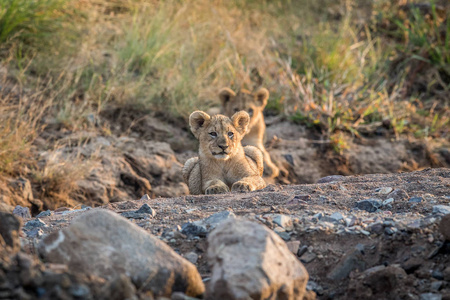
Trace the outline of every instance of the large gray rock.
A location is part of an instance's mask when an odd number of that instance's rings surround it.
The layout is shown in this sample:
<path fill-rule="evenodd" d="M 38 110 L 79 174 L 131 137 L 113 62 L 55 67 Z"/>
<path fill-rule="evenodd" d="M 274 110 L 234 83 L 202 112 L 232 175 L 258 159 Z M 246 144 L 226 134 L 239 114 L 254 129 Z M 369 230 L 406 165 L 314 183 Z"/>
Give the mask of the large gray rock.
<path fill-rule="evenodd" d="M 209 248 L 207 253 L 209 262 L 212 268 L 212 274 L 208 290 L 208 297 L 212 299 L 302 299 L 309 276 L 305 268 L 291 252 L 281 238 L 266 227 L 254 222 L 236 219 L 230 219 L 220 224 L 210 235 L 208 239 Z"/>
<path fill-rule="evenodd" d="M 78 218 L 68 227 L 45 238 L 38 247 L 39 252 L 47 262 L 67 264 L 72 272 L 98 276 L 107 280 L 113 280 L 124 274 L 130 277 L 136 288 L 142 291 L 150 291 L 156 296 L 170 296 L 172 292 L 179 291 L 191 296 L 197 296 L 202 295 L 205 289 L 200 276 L 195 266 L 174 252 L 169 246 L 119 215 L 107 210 L 97 209 L 88 212 Z"/>

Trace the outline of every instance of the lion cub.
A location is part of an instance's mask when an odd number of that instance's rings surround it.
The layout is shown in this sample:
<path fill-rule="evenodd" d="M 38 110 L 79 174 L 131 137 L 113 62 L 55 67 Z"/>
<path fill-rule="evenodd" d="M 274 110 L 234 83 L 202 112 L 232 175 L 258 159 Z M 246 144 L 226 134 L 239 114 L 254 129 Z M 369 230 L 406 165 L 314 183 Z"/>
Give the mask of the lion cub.
<path fill-rule="evenodd" d="M 195 111 L 190 115 L 189 122 L 191 130 L 194 135 L 199 141 L 199 156 L 189 159 L 185 164 L 183 168 L 183 177 L 189 188 L 191 194 L 212 194 L 225 193 L 230 191 L 239 191 L 243 192 L 256 190 L 266 187 L 265 181 L 262 179 L 263 165 L 263 158 L 260 150 L 252 146 L 242 147 L 241 140 L 247 131 L 250 120 L 248 113 L 241 111 L 234 114 L 231 119 L 223 115 L 217 115 L 211 116 L 204 112 L 200 111 Z"/>
<path fill-rule="evenodd" d="M 237 94 L 228 88 L 223 88 L 219 93 L 219 97 L 221 101 L 223 111 L 225 115 L 230 116 L 236 112 L 242 110 L 247 111 L 250 117 L 249 131 L 242 140 L 242 145 L 251 145 L 260 149 L 263 155 L 264 165 L 264 175 L 273 178 L 278 177 L 280 170 L 272 161 L 269 154 L 264 147 L 264 139 L 266 127 L 264 120 L 263 111 L 267 103 L 269 96 L 269 91 L 262 87 L 253 94 L 245 89 L 240 90 Z"/>

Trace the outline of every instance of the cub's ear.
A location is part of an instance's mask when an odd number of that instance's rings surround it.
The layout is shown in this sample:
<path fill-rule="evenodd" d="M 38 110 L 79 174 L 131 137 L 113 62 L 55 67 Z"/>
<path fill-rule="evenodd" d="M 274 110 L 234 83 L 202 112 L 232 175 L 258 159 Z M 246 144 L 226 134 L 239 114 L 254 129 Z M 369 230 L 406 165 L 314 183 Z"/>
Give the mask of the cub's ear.
<path fill-rule="evenodd" d="M 255 98 L 260 107 L 264 107 L 263 108 L 267 105 L 267 103 L 269 96 L 269 91 L 265 88 L 259 88 L 255 94 Z"/>
<path fill-rule="evenodd" d="M 195 111 L 190 115 L 189 119 L 189 122 L 190 128 L 195 137 L 198 139 L 201 130 L 206 127 L 209 123 L 211 118 L 209 115 L 202 111 Z"/>
<path fill-rule="evenodd" d="M 245 135 L 246 134 L 248 130 L 248 126 L 250 121 L 250 117 L 248 113 L 244 111 L 238 111 L 240 112 L 236 112 L 231 118 L 233 124 L 236 129 L 241 135 Z"/>
<path fill-rule="evenodd" d="M 220 100 L 222 104 L 222 106 L 226 106 L 224 105 L 231 100 L 231 98 L 235 97 L 236 95 L 234 91 L 233 91 L 229 88 L 224 88 L 220 90 L 219 95 Z"/>

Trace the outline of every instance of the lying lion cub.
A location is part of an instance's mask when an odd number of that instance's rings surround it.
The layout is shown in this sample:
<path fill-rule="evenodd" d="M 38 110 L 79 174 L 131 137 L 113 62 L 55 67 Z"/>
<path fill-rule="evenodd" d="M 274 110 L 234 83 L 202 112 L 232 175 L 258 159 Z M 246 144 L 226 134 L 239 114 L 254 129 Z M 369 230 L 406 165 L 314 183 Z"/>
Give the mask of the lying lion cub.
<path fill-rule="evenodd" d="M 257 190 L 267 186 L 261 176 L 263 171 L 263 158 L 260 150 L 252 146 L 243 147 L 240 142 L 247 131 L 250 120 L 248 113 L 241 111 L 234 114 L 231 118 L 221 115 L 210 116 L 204 112 L 200 111 L 195 111 L 190 115 L 189 122 L 191 130 L 194 135 L 200 142 L 199 149 L 199 157 L 195 157 L 188 160 L 185 164 L 183 170 L 183 177 L 189 188 L 191 194 L 212 194 L 225 193 L 230 191 L 239 191 L 243 192 Z"/>
<path fill-rule="evenodd" d="M 243 110 L 248 112 L 251 118 L 249 126 L 249 131 L 243 139 L 242 142 L 243 145 L 251 145 L 256 147 L 262 151 L 264 163 L 264 175 L 273 178 L 278 177 L 280 170 L 272 161 L 269 154 L 265 149 L 263 140 L 264 138 L 266 127 L 264 120 L 263 111 L 267 103 L 269 96 L 269 91 L 262 87 L 253 94 L 244 89 L 240 90 L 237 94 L 228 88 L 223 88 L 219 93 L 219 97 L 221 101 L 223 111 L 225 115 L 230 116 L 236 112 Z"/>

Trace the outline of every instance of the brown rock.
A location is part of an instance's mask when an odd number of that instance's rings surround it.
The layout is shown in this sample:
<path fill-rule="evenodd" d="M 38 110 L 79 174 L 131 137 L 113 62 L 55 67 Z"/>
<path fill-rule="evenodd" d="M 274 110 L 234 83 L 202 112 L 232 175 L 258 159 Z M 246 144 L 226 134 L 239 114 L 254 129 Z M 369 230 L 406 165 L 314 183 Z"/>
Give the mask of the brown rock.
<path fill-rule="evenodd" d="M 224 222 L 209 235 L 208 240 L 209 246 L 207 255 L 212 268 L 212 274 L 208 292 L 208 296 L 213 299 L 302 299 L 309 276 L 305 268 L 290 251 L 282 239 L 265 226 L 250 221 L 231 219 Z"/>
<path fill-rule="evenodd" d="M 450 214 L 448 214 L 444 216 L 440 222 L 439 229 L 440 231 L 443 235 L 446 240 L 450 241 Z"/>
<path fill-rule="evenodd" d="M 52 263 L 66 263 L 72 272 L 96 276 L 109 280 L 115 280 L 122 274 L 128 274 L 136 288 L 142 291 L 150 291 L 156 296 L 163 296 L 170 297 L 171 293 L 175 291 L 183 292 L 190 296 L 198 296 L 204 293 L 204 286 L 200 276 L 195 266 L 174 252 L 170 247 L 141 228 L 122 217 L 108 210 L 96 209 L 88 212 L 73 221 L 70 226 L 45 238 L 39 245 L 38 250 L 45 260 Z"/>
<path fill-rule="evenodd" d="M 21 226 L 22 225 L 20 219 L 11 214 L 3 212 L 0 212 L 0 245 L 9 249 L 13 252 L 18 252 L 20 249 L 20 245 L 19 234 Z"/>

